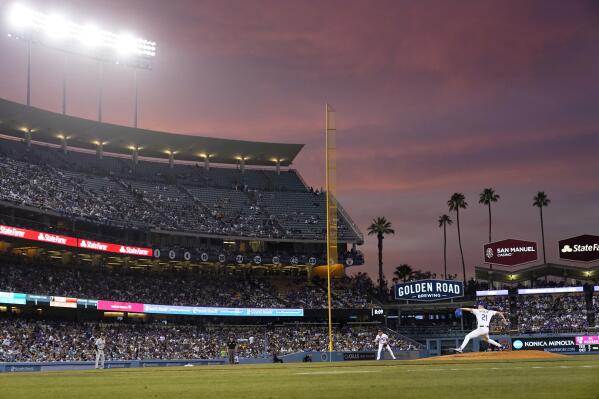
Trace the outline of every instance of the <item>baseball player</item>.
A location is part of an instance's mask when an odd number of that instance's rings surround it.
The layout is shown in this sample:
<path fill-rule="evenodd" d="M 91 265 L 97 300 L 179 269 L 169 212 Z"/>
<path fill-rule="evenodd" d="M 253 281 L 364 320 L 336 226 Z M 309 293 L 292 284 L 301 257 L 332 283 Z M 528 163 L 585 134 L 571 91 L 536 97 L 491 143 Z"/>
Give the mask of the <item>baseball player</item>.
<path fill-rule="evenodd" d="M 484 304 L 480 303 L 479 304 L 477 309 L 467 308 L 459 308 L 463 311 L 472 313 L 477 318 L 477 328 L 465 336 L 464 340 L 459 348 L 454 349 L 457 353 L 462 353 L 469 341 L 477 337 L 481 337 L 486 342 L 498 348 L 502 349 L 502 345 L 489 338 L 489 328 L 490 322 L 493 316 L 498 315 L 502 318 L 503 322 L 508 323 L 503 313 L 501 312 L 485 309 Z"/>
<path fill-rule="evenodd" d="M 394 360 L 396 359 L 391 348 L 388 343 L 389 337 L 380 330 L 379 330 L 377 335 L 375 339 L 375 343 L 379 343 L 378 344 L 377 360 L 380 360 L 381 355 L 381 351 L 385 348 L 388 350 L 391 356 Z"/>
<path fill-rule="evenodd" d="M 104 350 L 105 346 L 105 340 L 102 334 L 100 334 L 100 335 L 95 341 L 96 352 L 96 356 L 95 369 L 101 368 L 103 369 L 104 368 L 105 358 Z"/>

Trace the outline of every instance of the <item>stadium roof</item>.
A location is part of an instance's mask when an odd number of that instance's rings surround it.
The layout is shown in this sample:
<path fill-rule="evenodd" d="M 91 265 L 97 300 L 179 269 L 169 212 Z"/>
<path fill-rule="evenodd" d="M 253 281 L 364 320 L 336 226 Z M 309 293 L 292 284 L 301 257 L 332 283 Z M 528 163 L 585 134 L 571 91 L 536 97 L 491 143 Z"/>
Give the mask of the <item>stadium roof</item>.
<path fill-rule="evenodd" d="M 289 166 L 302 148 L 304 144 L 292 144 L 246 141 L 187 135 L 141 129 L 111 124 L 60 114 L 13 102 L 0 98 L 0 133 L 22 138 L 29 128 L 32 132 L 32 140 L 61 145 L 62 137 L 67 137 L 67 146 L 95 150 L 99 143 L 104 143 L 102 151 L 123 154 L 131 154 L 132 148 L 138 147 L 140 156 L 155 158 L 168 158 L 171 151 L 175 153 L 175 159 L 196 162 L 203 162 L 205 154 L 210 154 L 210 163 L 235 164 L 243 157 L 246 165 L 274 166 L 278 158 L 281 166 Z"/>
<path fill-rule="evenodd" d="M 563 264 L 548 263 L 548 264 L 535 265 L 519 269 L 507 270 L 503 270 L 495 268 L 491 270 L 486 266 L 475 266 L 475 279 L 481 281 L 488 281 L 492 275 L 493 281 L 511 284 L 533 280 L 547 276 L 590 281 L 598 281 L 599 277 L 599 265 L 572 266 Z"/>

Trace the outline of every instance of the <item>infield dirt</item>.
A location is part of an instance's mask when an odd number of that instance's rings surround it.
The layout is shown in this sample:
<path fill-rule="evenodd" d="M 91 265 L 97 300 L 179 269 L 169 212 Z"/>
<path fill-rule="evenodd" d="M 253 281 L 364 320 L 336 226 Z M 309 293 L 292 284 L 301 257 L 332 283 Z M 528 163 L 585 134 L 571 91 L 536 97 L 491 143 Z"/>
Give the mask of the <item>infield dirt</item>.
<path fill-rule="evenodd" d="M 471 360 L 516 360 L 549 359 L 565 359 L 569 355 L 565 355 L 542 351 L 532 350 L 522 350 L 520 351 L 508 351 L 486 352 L 473 352 L 431 357 L 422 360 L 462 360 L 466 361 Z"/>

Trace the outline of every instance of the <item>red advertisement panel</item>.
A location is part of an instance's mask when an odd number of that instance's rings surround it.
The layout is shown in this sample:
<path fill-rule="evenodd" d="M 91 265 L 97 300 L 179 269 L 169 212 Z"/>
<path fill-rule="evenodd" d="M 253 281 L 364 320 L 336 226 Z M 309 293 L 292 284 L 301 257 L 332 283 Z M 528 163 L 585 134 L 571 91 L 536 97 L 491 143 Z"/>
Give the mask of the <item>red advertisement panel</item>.
<path fill-rule="evenodd" d="M 140 303 L 117 302 L 113 301 L 99 300 L 97 304 L 97 309 L 100 310 L 114 311 L 127 312 L 137 312 L 144 313 L 144 305 Z"/>
<path fill-rule="evenodd" d="M 152 256 L 152 248 L 147 248 L 139 247 L 108 243 L 101 242 L 83 239 L 79 239 L 78 244 L 79 248 L 81 248 L 106 252 L 116 253 L 124 255 L 145 256 Z"/>
<path fill-rule="evenodd" d="M 77 239 L 72 237 L 65 236 L 54 234 L 41 232 L 8 226 L 0 225 L 0 235 L 42 242 L 66 246 L 77 247 Z"/>
<path fill-rule="evenodd" d="M 509 266 L 513 266 L 534 261 L 536 261 L 538 257 L 537 246 L 536 242 L 513 239 L 507 239 L 484 245 L 484 259 L 486 263 Z"/>
<path fill-rule="evenodd" d="M 561 259 L 574 261 L 589 262 L 599 260 L 599 236 L 593 235 L 582 235 L 569 238 L 559 241 L 559 255 Z"/>
<path fill-rule="evenodd" d="M 123 255 L 144 256 L 151 257 L 153 250 L 150 248 L 138 247 L 125 245 L 100 242 L 48 233 L 8 226 L 0 225 L 0 236 L 6 236 L 59 245 L 82 248 L 106 252 L 117 253 Z"/>

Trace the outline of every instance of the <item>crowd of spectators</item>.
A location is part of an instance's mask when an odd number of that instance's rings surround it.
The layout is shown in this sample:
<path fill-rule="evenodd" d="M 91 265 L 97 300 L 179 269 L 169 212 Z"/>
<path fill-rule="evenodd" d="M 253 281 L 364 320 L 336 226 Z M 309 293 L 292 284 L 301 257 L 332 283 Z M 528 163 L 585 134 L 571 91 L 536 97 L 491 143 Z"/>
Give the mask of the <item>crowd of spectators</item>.
<path fill-rule="evenodd" d="M 15 150 L 0 151 L 0 200 L 56 212 L 65 216 L 105 224 L 134 228 L 147 227 L 169 230 L 203 233 L 241 237 L 300 239 L 324 239 L 326 231 L 325 216 L 325 197 L 306 191 L 279 191 L 263 192 L 246 184 L 234 184 L 229 189 L 207 185 L 209 180 L 203 179 L 204 184 L 198 187 L 196 178 L 179 181 L 176 177 L 164 178 L 170 171 L 167 165 L 146 162 L 146 169 L 155 171 L 155 174 L 124 174 L 115 167 L 119 162 L 106 160 L 104 173 L 99 176 L 91 173 L 76 162 L 52 162 L 70 155 L 52 157 L 50 149 L 38 148 L 25 155 Z M 339 237 L 348 240 L 359 240 L 355 232 L 349 228 L 349 222 L 340 214 L 338 229 Z M 77 161 L 84 162 L 86 157 L 101 166 L 103 161 L 88 155 L 77 154 Z M 248 175 L 262 176 L 264 172 L 247 170 Z M 97 173 L 103 170 L 95 167 L 91 171 Z M 263 196 L 270 198 L 270 202 L 263 201 Z M 191 173 L 188 168 L 184 170 L 186 176 Z M 296 176 L 293 185 L 300 181 Z"/>
<path fill-rule="evenodd" d="M 25 205 L 41 209 L 54 211 L 62 214 L 102 223 L 129 226 L 134 224 L 167 228 L 174 228 L 171 224 L 161 218 L 149 204 L 136 198 L 132 193 L 117 192 L 113 185 L 107 180 L 106 185 L 93 192 L 81 185 L 81 179 L 75 178 L 60 171 L 14 160 L 15 159 L 0 156 L 0 199 L 21 205 Z"/>
<path fill-rule="evenodd" d="M 599 328 L 599 293 L 595 293 L 597 294 L 593 295 L 593 309 L 595 317 L 595 326 Z"/>
<path fill-rule="evenodd" d="M 249 273 L 235 273 L 230 271 L 200 268 L 159 270 L 132 268 L 114 268 L 71 263 L 67 265 L 41 260 L 27 260 L 20 257 L 2 257 L 0 261 L 0 291 L 131 302 L 172 305 L 235 307 L 279 308 L 294 307 L 313 309 L 325 308 L 327 304 L 325 290 L 320 284 L 289 278 L 289 285 L 283 293 L 272 285 L 268 276 Z M 360 287 L 365 282 L 347 277 L 344 287 L 350 294 L 344 295 L 342 290 L 334 290 L 334 308 L 362 308 L 371 303 L 367 291 L 351 287 Z"/>
<path fill-rule="evenodd" d="M 560 332 L 583 331 L 588 328 L 588 323 L 585 293 L 569 293 L 567 294 L 523 295 L 518 296 L 518 328 L 521 333 L 554 332 Z"/>
<path fill-rule="evenodd" d="M 38 321 L 22 318 L 11 318 L 1 317 L 0 322 L 0 362 L 28 361 L 32 362 L 53 361 L 89 361 L 94 359 L 94 340 L 102 334 L 106 342 L 106 360 L 211 359 L 226 357 L 225 345 L 230 338 L 237 340 L 237 353 L 240 358 L 267 357 L 297 352 L 328 351 L 328 335 L 326 326 L 318 325 L 248 326 L 200 326 L 156 324 L 125 324 L 121 323 L 105 324 L 57 321 Z M 334 349 L 340 351 L 375 350 L 374 338 L 379 327 L 375 325 L 334 327 Z M 401 336 L 388 332 L 392 348 L 397 351 L 416 349 L 418 344 Z"/>

